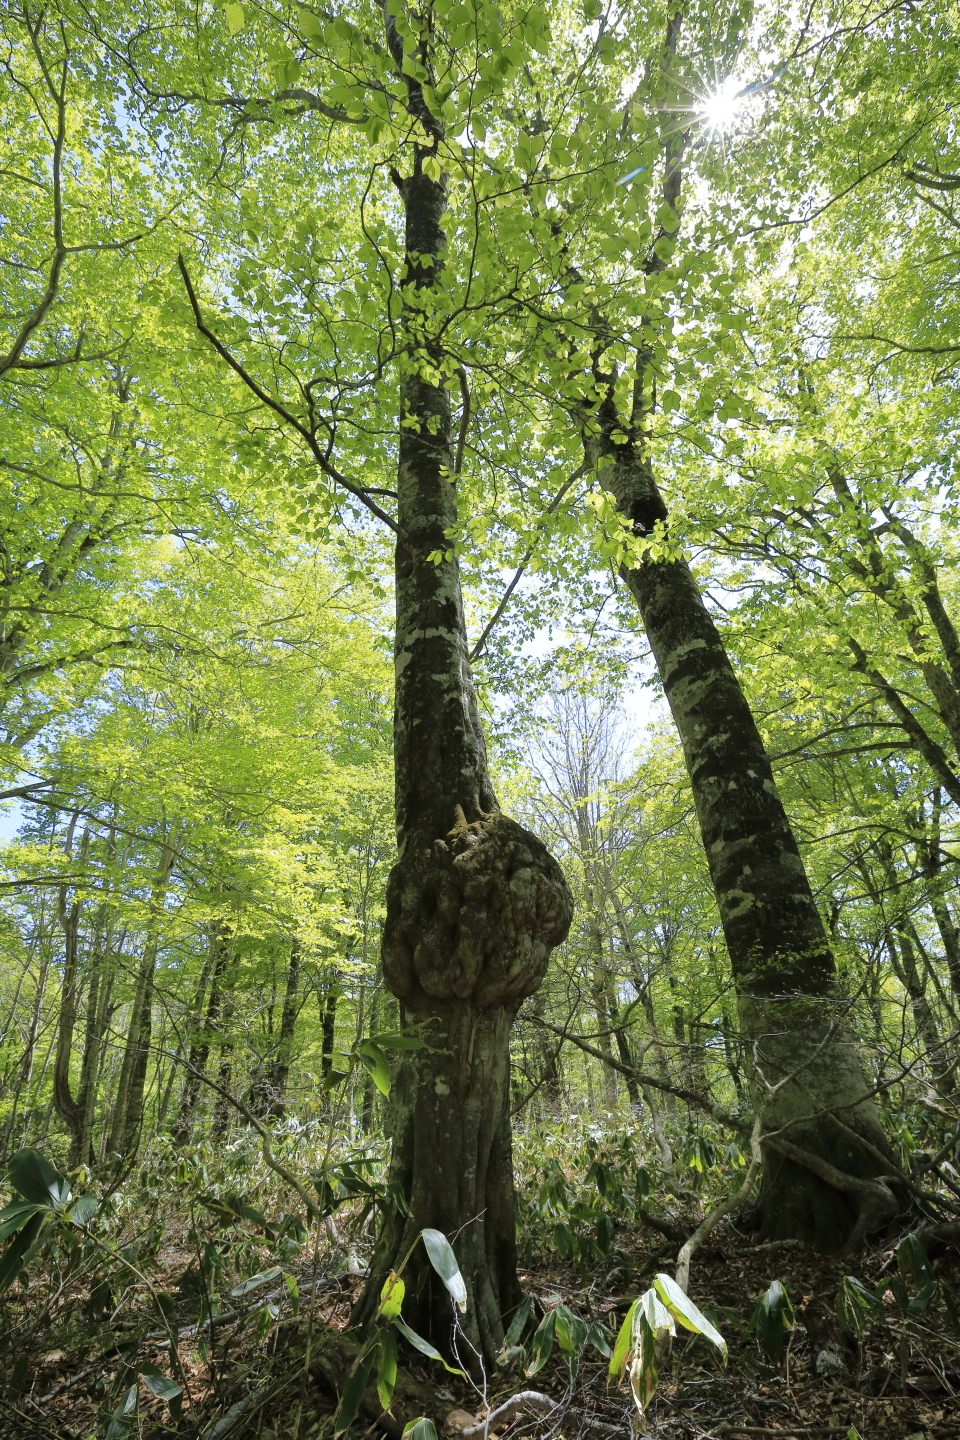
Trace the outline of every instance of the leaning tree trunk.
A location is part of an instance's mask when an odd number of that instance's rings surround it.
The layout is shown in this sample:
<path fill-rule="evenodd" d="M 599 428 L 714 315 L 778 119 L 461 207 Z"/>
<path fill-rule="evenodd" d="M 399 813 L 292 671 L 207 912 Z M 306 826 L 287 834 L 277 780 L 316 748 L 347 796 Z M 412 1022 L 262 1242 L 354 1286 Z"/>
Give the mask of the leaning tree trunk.
<path fill-rule="evenodd" d="M 826 1250 L 852 1248 L 898 1213 L 898 1200 L 881 1177 L 893 1167 L 839 992 L 834 959 L 759 732 L 722 642 L 686 560 L 660 551 L 621 573 L 638 604 L 682 746 L 737 990 L 755 1103 L 762 1113 L 764 1163 L 760 1212 L 765 1237 L 804 1239 Z M 636 537 L 667 531 L 667 511 L 655 481 L 650 458 L 649 424 L 655 401 L 647 355 L 639 354 L 632 403 L 621 409 L 616 393 L 618 374 L 610 349 L 619 337 L 598 308 L 589 317 L 595 339 L 592 380 L 572 410 L 588 458 L 601 469 L 602 480 Z M 673 74 L 684 13 L 681 7 L 670 16 L 661 60 L 662 200 L 677 215 L 682 209 L 683 160 L 689 132 L 677 127 L 671 97 L 682 84 Z M 660 272 L 667 262 L 653 249 L 645 266 L 649 275 Z M 647 316 L 648 333 L 655 334 L 658 321 Z M 570 266 L 570 281 L 582 279 Z"/>
<path fill-rule="evenodd" d="M 568 932 L 573 904 L 561 870 L 538 839 L 501 813 L 490 781 L 468 653 L 458 567 L 447 535 L 456 523 L 455 463 L 444 356 L 431 339 L 433 308 L 439 290 L 444 244 L 445 183 L 428 174 L 442 133 L 415 79 L 407 77 L 409 107 L 434 144 L 414 147 L 412 175 L 395 176 L 405 210 L 404 352 L 399 440 L 396 599 L 395 805 L 399 857 L 389 877 L 382 955 L 385 983 L 400 1002 L 403 1023 L 423 1025 L 432 1048 L 405 1054 L 394 1082 L 386 1122 L 393 1145 L 389 1179 L 403 1194 L 409 1214 L 396 1210 L 382 1223 L 369 1281 L 353 1315 L 362 1324 L 373 1315 L 385 1276 L 416 1246 L 407 1269 L 404 1314 L 414 1328 L 449 1353 L 452 1317 L 449 1300 L 415 1240 L 424 1227 L 436 1228 L 452 1239 L 468 1293 L 467 1311 L 460 1319 L 469 1339 L 489 1364 L 502 1343 L 505 1319 L 519 1302 L 509 1104 L 509 1036 L 516 1009 L 541 983 L 551 950 Z M 403 46 L 388 15 L 387 35 L 398 70 L 403 69 Z"/>
<path fill-rule="evenodd" d="M 791 826 L 778 793 L 764 745 L 721 638 L 684 558 L 646 560 L 621 574 L 636 599 L 680 738 L 737 990 L 755 1103 L 763 1111 L 764 1165 L 760 1212 L 763 1237 L 803 1239 L 826 1251 L 852 1248 L 898 1213 L 898 1200 L 879 1176 L 890 1171 L 889 1154 L 838 988 L 834 959 Z M 668 516 L 644 450 L 643 431 L 619 415 L 609 392 L 597 412 L 591 440 L 610 463 L 604 480 L 637 535 L 650 535 Z"/>

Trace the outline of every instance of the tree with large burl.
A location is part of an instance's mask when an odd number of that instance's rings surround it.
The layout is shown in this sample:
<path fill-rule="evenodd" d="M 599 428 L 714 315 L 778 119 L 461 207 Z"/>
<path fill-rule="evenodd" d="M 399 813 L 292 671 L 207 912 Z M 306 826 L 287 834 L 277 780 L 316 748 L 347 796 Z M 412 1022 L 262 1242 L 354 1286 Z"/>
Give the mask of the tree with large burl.
<path fill-rule="evenodd" d="M 516 1270 L 514 1189 L 509 1104 L 509 1032 L 519 1004 L 540 987 L 551 950 L 565 938 L 572 918 L 572 899 L 560 868 L 539 839 L 501 812 L 491 784 L 468 649 L 457 560 L 447 539 L 457 524 L 456 460 L 448 382 L 452 364 L 433 338 L 443 277 L 445 184 L 436 159 L 443 128 L 425 102 L 422 82 L 407 75 L 408 106 L 425 137 L 410 148 L 410 174 L 393 176 L 403 200 L 407 264 L 403 282 L 403 347 L 397 493 L 395 677 L 395 795 L 398 859 L 389 877 L 383 947 L 383 978 L 400 1003 L 404 1023 L 421 1025 L 429 1047 L 405 1055 L 392 1089 L 386 1122 L 392 1146 L 389 1181 L 406 1202 L 386 1218 L 378 1237 L 370 1279 L 354 1313 L 360 1324 L 374 1313 L 384 1277 L 399 1265 L 424 1226 L 453 1237 L 469 1300 L 461 1321 L 472 1344 L 492 1362 L 520 1296 Z M 417 1252 L 408 1271 L 404 1315 L 415 1330 L 447 1348 L 450 1329 L 449 1301 L 436 1274 Z M 385 32 L 398 72 L 404 72 L 404 44 L 388 11 Z M 429 36 L 425 25 L 417 59 L 430 76 Z"/>

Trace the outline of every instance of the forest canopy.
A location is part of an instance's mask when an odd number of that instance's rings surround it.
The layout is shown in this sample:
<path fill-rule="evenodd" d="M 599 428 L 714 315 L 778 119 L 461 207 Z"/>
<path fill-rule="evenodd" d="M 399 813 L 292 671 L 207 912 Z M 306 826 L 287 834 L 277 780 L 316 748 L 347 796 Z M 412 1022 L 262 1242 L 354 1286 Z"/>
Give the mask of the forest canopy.
<path fill-rule="evenodd" d="M 633 1405 L 653 1435 L 696 1433 L 675 1347 L 671 1403 L 656 1386 L 678 1324 L 713 1344 L 705 1424 L 767 1435 L 825 1420 L 854 1434 L 940 1434 L 937 1401 L 960 1385 L 956 1248 L 960 1233 L 960 658 L 958 7 L 950 3 L 780 5 L 759 0 L 312 3 L 59 0 L 2 6 L 0 170 L 0 900 L 0 1348 L 7 1357 L 0 1435 L 330 1436 L 367 1428 L 432 1440 L 456 1400 L 446 1433 L 627 1433 Z M 915 1371 L 933 1344 L 945 1357 L 924 1388 Z M 631 1391 L 600 1393 L 598 1357 Z M 751 1271 L 750 1308 L 730 1277 Z"/>

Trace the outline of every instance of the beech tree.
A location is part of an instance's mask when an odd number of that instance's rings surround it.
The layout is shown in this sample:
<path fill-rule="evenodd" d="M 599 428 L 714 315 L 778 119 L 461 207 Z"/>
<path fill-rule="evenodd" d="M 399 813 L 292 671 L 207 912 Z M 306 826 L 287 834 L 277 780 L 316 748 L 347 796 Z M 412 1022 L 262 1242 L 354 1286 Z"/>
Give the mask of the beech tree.
<path fill-rule="evenodd" d="M 613 566 L 635 598 L 679 732 L 754 1067 L 753 1090 L 765 1123 L 764 1233 L 850 1247 L 897 1213 L 889 1160 L 838 984 L 833 950 L 753 712 L 683 547 L 696 532 L 699 479 L 716 469 L 710 422 L 763 420 L 735 370 L 733 294 L 762 245 L 738 252 L 739 233 L 774 234 L 794 198 L 806 222 L 812 178 L 836 175 L 803 144 L 804 107 L 795 105 L 776 133 L 802 157 L 765 193 L 770 164 L 753 144 L 733 185 L 714 164 L 703 109 L 728 71 L 766 65 L 770 48 L 824 70 L 834 100 L 846 84 L 832 41 L 847 30 L 831 9 L 798 25 L 777 11 L 756 19 L 736 5 L 614 8 L 439 2 L 427 7 L 228 5 L 205 12 L 174 0 L 158 5 L 65 7 L 57 41 L 103 107 L 120 92 L 139 161 L 168 198 L 145 291 L 158 340 L 141 403 L 173 400 L 188 438 L 177 452 L 178 474 L 214 476 L 213 503 L 239 534 L 273 510 L 297 541 L 277 548 L 278 564 L 294 564 L 290 548 L 338 544 L 347 585 L 380 589 L 390 544 L 395 602 L 395 863 L 387 890 L 382 974 L 424 1047 L 405 1054 L 393 1082 L 388 1125 L 395 1210 L 385 1217 L 357 1323 L 372 1316 L 383 1280 L 425 1225 L 454 1234 L 468 1290 L 467 1335 L 487 1360 L 496 1354 L 517 1298 L 509 1111 L 509 1032 L 520 1001 L 536 993 L 552 950 L 568 934 L 572 900 L 560 869 L 536 836 L 501 812 L 490 775 L 475 668 L 528 573 L 540 566 L 551 584 L 590 588 L 596 569 Z M 410 1323 L 440 1344 L 449 1338 L 444 1294 L 426 1265 L 408 1286 Z M 210 1015 L 222 952 L 206 925 L 207 974 L 193 1007 Z M 495 596 L 468 639 L 463 589 Z M 886 12 L 859 17 L 852 33 L 869 51 Z M 240 477 L 258 501 L 237 513 Z M 139 1106 L 133 1047 L 125 1086 Z M 196 1102 L 185 1089 L 180 1107 L 186 1129 Z M 112 399 L 93 429 L 114 425 Z M 687 484 L 673 481 L 685 445 Z M 198 1062 L 207 1031 L 195 1024 Z"/>

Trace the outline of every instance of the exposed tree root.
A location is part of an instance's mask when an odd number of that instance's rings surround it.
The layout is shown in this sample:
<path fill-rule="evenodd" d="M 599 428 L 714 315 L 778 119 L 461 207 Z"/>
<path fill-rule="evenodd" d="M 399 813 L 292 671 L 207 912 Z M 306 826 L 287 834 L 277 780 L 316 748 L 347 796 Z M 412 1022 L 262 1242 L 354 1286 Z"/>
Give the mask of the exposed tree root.
<path fill-rule="evenodd" d="M 415 1381 L 404 1368 L 400 1367 L 390 1411 L 386 1413 L 379 1401 L 373 1379 L 369 1382 L 360 1406 L 361 1416 L 393 1440 L 399 1440 L 405 1423 L 436 1409 L 436 1398 L 431 1388 Z M 359 1342 L 351 1335 L 327 1328 L 314 1337 L 315 1349 L 310 1361 L 310 1374 L 317 1380 L 337 1399 L 341 1396 L 360 1350 Z"/>
<path fill-rule="evenodd" d="M 690 1265 L 694 1254 L 722 1218 L 737 1208 L 747 1200 L 761 1166 L 762 1158 L 760 1139 L 761 1117 L 757 1115 L 751 1137 L 751 1160 L 744 1178 L 738 1189 L 714 1207 L 684 1243 L 678 1256 L 675 1275 L 676 1282 L 684 1292 L 688 1292 Z"/>
<path fill-rule="evenodd" d="M 851 1175 L 805 1149 L 779 1137 L 765 1137 L 765 1143 L 802 1166 L 842 1194 L 852 1197 L 857 1206 L 857 1217 L 842 1249 L 842 1253 L 854 1253 L 861 1248 L 868 1234 L 878 1233 L 891 1223 L 901 1211 L 900 1204 L 884 1178 L 867 1179 Z"/>
<path fill-rule="evenodd" d="M 485 1440 L 490 1430 L 509 1422 L 521 1415 L 533 1413 L 542 1415 L 551 1422 L 554 1429 L 575 1428 L 578 1434 L 590 1433 L 622 1440 L 623 1430 L 599 1421 L 540 1392 L 534 1391 L 520 1391 L 488 1414 L 483 1420 L 463 1428 L 444 1427 L 447 1433 L 458 1435 L 459 1440 Z"/>

